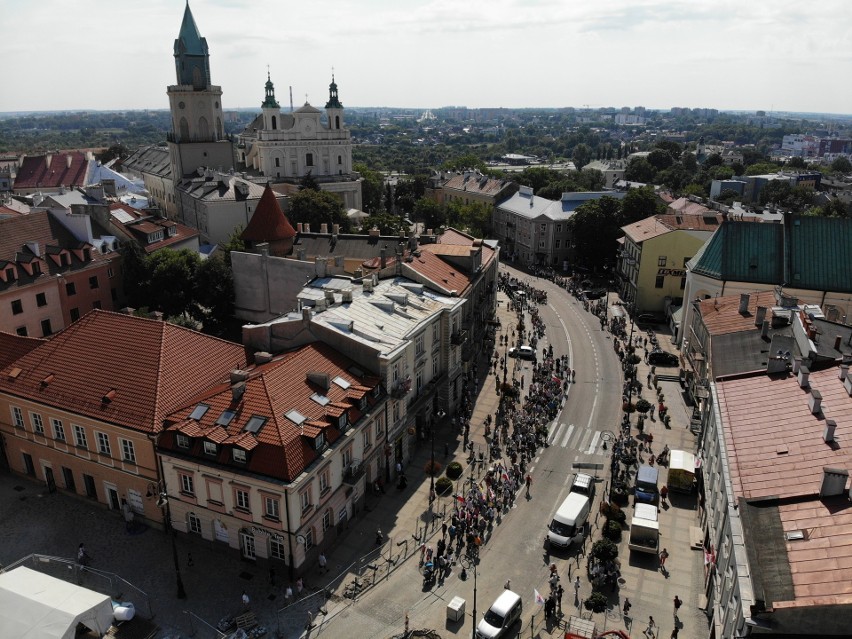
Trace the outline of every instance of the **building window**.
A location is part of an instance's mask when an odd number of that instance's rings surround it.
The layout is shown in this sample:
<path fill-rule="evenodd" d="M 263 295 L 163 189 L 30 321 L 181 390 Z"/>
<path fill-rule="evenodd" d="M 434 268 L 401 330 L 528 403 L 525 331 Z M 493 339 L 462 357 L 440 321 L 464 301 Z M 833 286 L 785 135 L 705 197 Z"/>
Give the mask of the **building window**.
<path fill-rule="evenodd" d="M 118 300 L 118 293 L 116 288 L 114 287 L 113 286 L 110 290 L 111 300 L 114 302 Z"/>
<path fill-rule="evenodd" d="M 439 362 L 440 360 L 438 356 L 435 356 L 432 361 L 432 375 L 433 379 L 439 377 Z"/>
<path fill-rule="evenodd" d="M 188 516 L 189 532 L 200 535 L 202 534 L 201 525 L 201 521 L 199 517 L 193 513 L 189 513 Z"/>
<path fill-rule="evenodd" d="M 556 233 L 560 233 L 562 232 L 562 228 L 561 224 L 557 224 L 556 227 Z"/>
<path fill-rule="evenodd" d="M 52 334 L 51 324 L 49 319 L 41 320 L 41 327 L 43 335 L 46 337 Z"/>
<path fill-rule="evenodd" d="M 75 425 L 72 427 L 74 428 L 75 440 L 76 446 L 87 450 L 87 438 L 85 429 L 81 426 Z"/>
<path fill-rule="evenodd" d="M 136 464 L 136 459 L 134 445 L 132 441 L 124 439 L 120 440 L 122 451 L 122 457 L 124 461 L 129 463 Z"/>
<path fill-rule="evenodd" d="M 345 449 L 342 454 L 342 464 L 344 469 L 349 468 L 352 462 L 352 447 L 351 445 Z"/>
<path fill-rule="evenodd" d="M 329 508 L 323 513 L 322 520 L 322 529 L 324 533 L 331 525 L 332 516 L 332 512 Z"/>
<path fill-rule="evenodd" d="M 440 322 L 437 321 L 432 324 L 432 336 L 433 344 L 439 342 L 440 336 Z"/>
<path fill-rule="evenodd" d="M 180 489 L 183 494 L 194 496 L 195 495 L 194 486 L 194 479 L 192 475 L 182 473 L 178 473 L 178 476 L 180 485 Z"/>
<path fill-rule="evenodd" d="M 278 520 L 280 519 L 279 500 L 272 497 L 265 497 L 265 516 L 268 518 Z"/>
<path fill-rule="evenodd" d="M 28 335 L 28 331 L 26 326 L 24 326 L 16 329 L 16 333 L 17 335 L 26 337 Z"/>
<path fill-rule="evenodd" d="M 92 307 L 94 309 L 100 309 L 102 308 L 102 304 L 100 300 L 95 300 L 94 302 L 93 300 Z"/>
<path fill-rule="evenodd" d="M 47 305 L 46 294 L 44 293 L 38 293 L 36 296 L 37 306 L 39 307 L 43 307 Z"/>
<path fill-rule="evenodd" d="M 21 429 L 24 429 L 24 421 L 23 414 L 22 410 L 18 407 L 12 407 L 12 411 L 14 426 Z"/>
<path fill-rule="evenodd" d="M 372 445 L 370 429 L 365 429 L 363 432 L 363 448 L 366 452 Z"/>
<path fill-rule="evenodd" d="M 98 449 L 100 454 L 107 456 L 111 456 L 111 452 L 108 434 L 100 432 L 97 432 L 96 435 L 98 443 Z"/>
<path fill-rule="evenodd" d="M 66 290 L 66 295 L 68 296 L 72 296 L 76 294 L 76 286 L 74 282 L 67 282 L 65 286 Z"/>
<path fill-rule="evenodd" d="M 667 265 L 667 256 L 662 255 L 658 257 L 658 267 L 666 267 Z"/>
<path fill-rule="evenodd" d="M 190 444 L 189 441 L 189 437 L 183 434 L 179 433 L 176 436 L 176 443 L 179 448 L 188 449 Z"/>
<path fill-rule="evenodd" d="M 561 240 L 557 239 L 556 238 L 554 248 L 556 249 L 560 249 L 561 247 Z"/>
<path fill-rule="evenodd" d="M 77 321 L 80 317 L 80 313 L 79 308 L 74 307 L 70 311 L 70 317 L 72 322 L 73 322 Z"/>
<path fill-rule="evenodd" d="M 663 288 L 664 284 L 664 276 L 657 276 L 655 282 L 655 288 L 659 289 Z"/>
<path fill-rule="evenodd" d="M 311 528 L 305 531 L 305 549 L 307 550 L 313 547 L 314 543 L 313 536 L 313 529 Z"/>
<path fill-rule="evenodd" d="M 313 154 L 311 153 L 307 153 L 306 156 L 306 166 L 310 167 L 314 166 L 313 158 Z"/>
<path fill-rule="evenodd" d="M 396 423 L 400 418 L 400 403 L 396 401 L 393 402 L 392 412 L 393 422 Z"/>
<path fill-rule="evenodd" d="M 680 278 L 680 290 L 685 290 L 686 278 L 685 276 Z"/>
<path fill-rule="evenodd" d="M 285 560 L 285 548 L 284 544 L 282 540 L 278 539 L 270 538 L 270 553 L 272 558 L 280 560 Z"/>
<path fill-rule="evenodd" d="M 415 355 L 418 357 L 424 353 L 424 338 L 422 334 L 415 337 Z"/>
<path fill-rule="evenodd" d="M 218 451 L 218 447 L 215 443 L 208 441 L 204 441 L 204 454 L 212 456 L 216 455 Z"/>
<path fill-rule="evenodd" d="M 31 419 L 33 427 L 35 433 L 40 435 L 44 435 L 44 425 L 43 420 L 41 415 L 36 413 L 31 413 Z"/>
<path fill-rule="evenodd" d="M 64 427 L 61 421 L 55 418 L 51 420 L 54 433 L 54 438 L 59 441 L 66 442 Z"/>
<path fill-rule="evenodd" d="M 280 158 L 276 157 L 275 160 L 275 165 L 276 167 L 280 167 Z"/>
<path fill-rule="evenodd" d="M 15 315 L 23 313 L 22 301 L 19 299 L 11 301 L 11 308 L 13 315 Z"/>
<path fill-rule="evenodd" d="M 246 452 L 245 450 L 238 448 L 232 448 L 232 457 L 234 462 L 238 463 L 245 464 L 247 459 Z"/>
<path fill-rule="evenodd" d="M 98 289 L 99 287 L 98 277 L 96 276 L 93 276 L 89 277 L 89 283 L 90 289 Z"/>
<path fill-rule="evenodd" d="M 108 279 L 109 278 L 113 278 L 114 276 L 114 272 L 111 266 L 107 270 Z"/>
<path fill-rule="evenodd" d="M 303 513 L 309 509 L 311 505 L 311 499 L 310 488 L 304 490 L 300 495 L 301 508 Z"/>
<path fill-rule="evenodd" d="M 376 420 L 375 424 L 377 438 L 384 433 L 384 415 L 379 415 Z"/>
<path fill-rule="evenodd" d="M 320 495 L 325 494 L 329 490 L 330 486 L 330 473 L 328 467 L 319 473 L 319 479 Z"/>

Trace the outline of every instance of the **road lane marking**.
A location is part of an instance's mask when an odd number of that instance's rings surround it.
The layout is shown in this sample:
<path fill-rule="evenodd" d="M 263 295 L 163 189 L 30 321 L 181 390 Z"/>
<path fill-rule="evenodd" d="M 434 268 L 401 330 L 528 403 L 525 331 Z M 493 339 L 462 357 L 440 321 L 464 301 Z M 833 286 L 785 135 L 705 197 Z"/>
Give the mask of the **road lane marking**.
<path fill-rule="evenodd" d="M 586 453 L 590 455 L 594 453 L 598 445 L 601 433 L 600 431 L 595 431 L 595 433 L 591 443 Z"/>
<path fill-rule="evenodd" d="M 564 448 L 566 447 L 575 427 L 574 424 L 569 424 L 567 431 L 561 442 L 560 447 Z"/>

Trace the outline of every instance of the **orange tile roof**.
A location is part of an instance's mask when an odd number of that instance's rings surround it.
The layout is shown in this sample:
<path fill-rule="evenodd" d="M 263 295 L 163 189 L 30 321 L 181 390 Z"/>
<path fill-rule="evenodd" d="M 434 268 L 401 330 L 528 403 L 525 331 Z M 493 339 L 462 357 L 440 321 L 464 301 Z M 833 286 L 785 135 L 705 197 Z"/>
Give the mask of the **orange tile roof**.
<path fill-rule="evenodd" d="M 35 156 L 26 156 L 17 173 L 14 183 L 13 190 L 38 188 L 51 189 L 63 186 L 68 189 L 79 186 L 84 186 L 88 166 L 88 162 L 84 153 L 71 151 Z"/>
<path fill-rule="evenodd" d="M 47 341 L 43 338 L 26 337 L 0 331 L 0 368 L 5 368 L 23 356 Z"/>
<path fill-rule="evenodd" d="M 256 242 L 268 242 L 296 237 L 296 232 L 281 209 L 274 192 L 268 183 L 248 224 L 241 235 L 241 239 Z"/>
<path fill-rule="evenodd" d="M 739 314 L 740 295 L 735 295 L 703 300 L 699 304 L 699 311 L 707 331 L 711 336 L 759 329 L 754 324 L 757 307 L 762 306 L 770 308 L 776 305 L 776 299 L 773 291 L 761 291 L 750 294 L 748 312 L 744 315 Z M 771 321 L 771 314 L 765 318 Z"/>
<path fill-rule="evenodd" d="M 698 214 L 669 214 L 655 215 L 622 227 L 622 229 L 634 242 L 638 243 L 678 230 L 707 231 L 714 232 L 722 223 L 722 215 L 711 212 L 704 215 Z"/>
<path fill-rule="evenodd" d="M 410 268 L 420 275 L 431 281 L 440 289 L 449 294 L 455 290 L 459 296 L 463 296 L 471 282 L 470 278 L 456 267 L 449 264 L 436 255 L 424 249 L 419 256 L 412 256 L 412 261 L 404 262 L 404 266 Z"/>
<path fill-rule="evenodd" d="M 810 373 L 810 387 L 820 391 L 825 415 L 812 415 L 808 405 L 809 390 L 800 388 L 795 376 L 768 376 L 764 374 L 718 382 L 717 387 L 732 480 L 735 494 L 747 498 L 776 496 L 780 498 L 812 497 L 820 492 L 824 466 L 852 469 L 852 447 L 841 445 L 833 448 L 822 440 L 826 417 L 837 422 L 837 437 L 841 442 L 846 440 L 852 427 L 852 401 L 839 378 L 837 366 Z"/>
<path fill-rule="evenodd" d="M 497 195 L 507 186 L 508 182 L 504 180 L 500 180 L 475 173 L 466 175 L 462 174 L 456 175 L 445 182 L 442 188 L 486 195 Z"/>
<path fill-rule="evenodd" d="M 451 244 L 472 245 L 477 240 L 472 236 L 453 228 L 447 228 L 445 232 L 437 237 L 437 242 L 440 244 Z"/>
<path fill-rule="evenodd" d="M 9 365 L 0 370 L 0 391 L 144 432 L 159 432 L 166 415 L 203 390 L 227 378 L 229 371 L 245 363 L 245 351 L 241 345 L 225 341 L 165 322 L 98 310 L 93 310 L 82 318 L 17 360 L 13 365 L 23 370 L 15 380 L 9 379 Z M 103 397 L 113 389 L 115 398 L 105 403 Z M 50 376 L 49 384 L 42 382 Z"/>
<path fill-rule="evenodd" d="M 328 443 L 334 443 L 340 436 L 340 431 L 325 417 L 342 415 L 347 410 L 350 423 L 356 422 L 363 414 L 349 398 L 363 395 L 362 390 L 352 391 L 356 387 L 373 389 L 378 383 L 377 379 L 353 374 L 355 362 L 326 344 L 317 342 L 278 356 L 268 363 L 248 369 L 245 390 L 236 403 L 229 383 L 221 384 L 195 396 L 192 401 L 168 416 L 169 431 L 186 432 L 185 423 L 198 423 L 203 438 L 253 451 L 246 466 L 248 471 L 292 481 L 318 457 L 308 438 L 324 432 Z M 309 379 L 308 373 L 326 373 L 330 381 L 339 376 L 352 386 L 346 390 L 332 381 L 326 390 Z M 268 419 L 256 434 L 249 434 L 244 428 L 254 415 Z M 217 426 L 216 422 L 225 410 L 235 411 L 236 415 L 227 427 Z M 197 422 L 189 418 L 199 402 L 211 407 Z M 294 409 L 306 418 L 301 427 L 285 416 Z M 161 440 L 161 447 L 173 449 L 175 445 L 164 436 Z M 229 463 L 229 450 L 222 450 L 219 463 Z M 319 394 L 330 400 L 324 406 L 311 398 Z M 368 404 L 374 401 L 370 395 Z"/>

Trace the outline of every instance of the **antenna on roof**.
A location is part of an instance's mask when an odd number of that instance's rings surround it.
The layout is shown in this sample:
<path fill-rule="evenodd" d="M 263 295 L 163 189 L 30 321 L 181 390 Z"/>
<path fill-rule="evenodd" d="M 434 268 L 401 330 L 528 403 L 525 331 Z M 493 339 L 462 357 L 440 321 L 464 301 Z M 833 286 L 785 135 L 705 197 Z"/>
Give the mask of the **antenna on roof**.
<path fill-rule="evenodd" d="M 289 86 L 290 104 L 290 112 L 292 113 L 294 109 L 293 104 L 293 97 L 292 86 Z"/>

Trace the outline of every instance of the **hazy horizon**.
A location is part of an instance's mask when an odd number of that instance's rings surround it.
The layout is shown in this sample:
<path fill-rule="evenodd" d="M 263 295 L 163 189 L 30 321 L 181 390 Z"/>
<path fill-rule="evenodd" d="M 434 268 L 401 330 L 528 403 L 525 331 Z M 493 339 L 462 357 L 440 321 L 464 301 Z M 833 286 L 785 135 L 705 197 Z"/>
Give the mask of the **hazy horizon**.
<path fill-rule="evenodd" d="M 307 100 L 320 108 L 326 101 L 333 67 L 341 101 L 346 107 L 420 109 L 454 105 L 476 108 L 644 107 L 658 111 L 676 107 L 845 115 L 852 106 L 852 87 L 838 79 L 852 75 L 852 57 L 847 54 L 848 6 L 840 0 L 822 0 L 817 8 L 788 0 L 742 2 L 730 0 L 613 0 L 608 3 L 578 3 L 555 0 L 471 0 L 463 4 L 442 0 L 367 0 L 357 3 L 329 0 L 281 5 L 269 0 L 193 0 L 190 4 L 198 29 L 209 45 L 212 83 L 222 87 L 224 110 L 260 109 L 268 64 L 279 104 L 288 110 L 290 85 L 297 108 Z M 34 4 L 0 0 L 7 31 L 0 43 L 0 56 L 6 60 L 6 90 L 0 96 L 0 112 L 45 111 L 120 111 L 168 109 L 166 86 L 175 82 L 173 47 L 183 16 L 185 0 L 150 0 L 142 5 L 92 0 L 71 3 L 49 0 Z"/>

